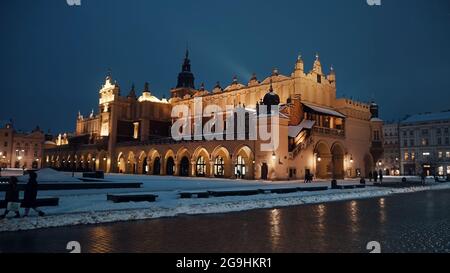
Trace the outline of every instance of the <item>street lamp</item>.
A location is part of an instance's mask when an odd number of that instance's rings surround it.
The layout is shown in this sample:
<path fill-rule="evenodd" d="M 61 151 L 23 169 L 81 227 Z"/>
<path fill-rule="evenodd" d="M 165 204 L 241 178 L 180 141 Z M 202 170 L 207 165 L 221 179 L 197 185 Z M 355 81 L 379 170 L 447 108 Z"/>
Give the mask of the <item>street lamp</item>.
<path fill-rule="evenodd" d="M 276 159 L 276 155 L 274 151 L 272 155 L 272 160 L 275 161 Z"/>
<path fill-rule="evenodd" d="M 317 158 L 318 163 L 319 161 L 320 163 L 322 159 L 319 155 Z"/>

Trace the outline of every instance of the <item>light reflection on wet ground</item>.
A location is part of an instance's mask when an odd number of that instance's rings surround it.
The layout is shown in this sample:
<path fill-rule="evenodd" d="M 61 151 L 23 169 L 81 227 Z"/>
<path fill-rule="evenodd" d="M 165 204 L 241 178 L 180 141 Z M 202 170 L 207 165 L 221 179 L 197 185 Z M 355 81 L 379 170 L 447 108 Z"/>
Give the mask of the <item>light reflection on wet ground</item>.
<path fill-rule="evenodd" d="M 11 233 L 0 233 L 0 252 L 66 252 L 65 247 L 68 241 L 80 241 L 83 252 L 242 252 L 368 252 L 365 245 L 370 241 L 379 241 L 383 252 L 450 252 L 450 191 L 430 191 L 372 199 L 262 210 L 216 215 L 190 216 L 92 226 L 80 226 Z"/>

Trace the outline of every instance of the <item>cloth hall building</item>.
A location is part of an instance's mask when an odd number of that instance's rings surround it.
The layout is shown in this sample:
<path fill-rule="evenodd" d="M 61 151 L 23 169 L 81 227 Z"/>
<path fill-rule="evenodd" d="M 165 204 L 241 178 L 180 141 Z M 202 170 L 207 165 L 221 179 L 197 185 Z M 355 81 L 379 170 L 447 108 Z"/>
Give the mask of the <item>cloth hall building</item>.
<path fill-rule="evenodd" d="M 344 98 L 336 98 L 336 76 L 333 68 L 325 75 L 318 54 L 310 71 L 306 71 L 301 56 L 296 61 L 291 75 L 283 75 L 276 69 L 267 77 L 260 80 L 254 75 L 247 84 L 240 83 L 236 77 L 224 88 L 219 83 L 209 92 L 202 83 L 197 89 L 188 51 L 179 74 L 176 87 L 170 90 L 170 99 L 160 99 L 153 95 L 147 83 L 138 97 L 134 86 L 123 96 L 119 86 L 109 74 L 99 92 L 98 114 L 93 113 L 85 117 L 79 114 L 76 123 L 76 132 L 66 137 L 59 137 L 51 147 L 47 147 L 44 152 L 44 165 L 62 170 L 102 170 L 106 172 L 157 175 L 192 176 L 274 180 L 303 179 L 308 173 L 318 178 L 339 178 L 365 176 L 374 169 L 383 152 L 383 122 L 378 117 L 378 106 L 374 103 L 368 104 Z M 175 141 L 171 136 L 171 126 L 178 119 L 171 116 L 174 106 L 186 105 L 191 109 L 196 98 L 200 98 L 203 105 L 234 106 L 233 111 L 240 108 L 257 115 L 260 105 L 279 105 L 280 113 L 277 124 L 279 131 L 279 146 L 271 151 L 261 150 L 262 140 L 249 139 L 247 135 L 239 140 L 189 140 Z"/>

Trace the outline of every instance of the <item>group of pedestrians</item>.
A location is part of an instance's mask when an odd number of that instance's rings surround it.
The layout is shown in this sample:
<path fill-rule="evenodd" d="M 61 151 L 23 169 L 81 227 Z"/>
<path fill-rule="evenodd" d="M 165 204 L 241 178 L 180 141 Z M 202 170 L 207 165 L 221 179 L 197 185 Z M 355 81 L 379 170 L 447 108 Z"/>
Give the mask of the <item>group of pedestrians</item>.
<path fill-rule="evenodd" d="M 39 216 L 43 216 L 46 214 L 37 208 L 37 195 L 38 191 L 37 174 L 34 172 L 29 172 L 29 178 L 28 183 L 25 185 L 23 202 L 20 202 L 20 191 L 18 185 L 18 181 L 17 177 L 10 177 L 7 190 L 5 196 L 6 208 L 2 216 L 0 214 L 0 220 L 6 218 L 11 211 L 15 214 L 14 218 L 21 218 L 20 209 L 22 206 L 25 210 L 23 217 L 27 217 L 29 215 L 30 209 L 32 209 L 37 212 Z"/>
<path fill-rule="evenodd" d="M 373 172 L 369 172 L 369 181 L 372 182 L 372 178 L 376 184 L 378 181 L 379 180 L 381 184 L 383 181 L 383 171 L 381 169 L 378 171 L 374 170 Z"/>

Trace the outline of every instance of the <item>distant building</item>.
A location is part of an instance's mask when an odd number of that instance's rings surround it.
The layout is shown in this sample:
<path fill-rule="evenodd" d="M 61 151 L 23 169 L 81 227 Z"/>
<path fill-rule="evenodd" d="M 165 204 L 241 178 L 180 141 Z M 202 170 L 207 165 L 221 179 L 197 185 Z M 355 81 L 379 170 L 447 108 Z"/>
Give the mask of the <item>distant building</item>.
<path fill-rule="evenodd" d="M 406 175 L 418 175 L 424 172 L 428 175 L 450 175 L 450 110 L 445 112 L 418 114 L 411 116 L 400 122 L 399 128 L 400 136 L 401 172 Z"/>
<path fill-rule="evenodd" d="M 400 175 L 400 146 L 399 125 L 398 121 L 391 123 L 385 123 L 383 127 L 384 135 L 384 156 L 381 164 L 384 170 L 386 175 L 396 176 Z"/>
<path fill-rule="evenodd" d="M 0 168 L 13 168 L 36 169 L 41 168 L 43 147 L 45 140 L 45 134 L 37 127 L 30 133 L 16 131 L 13 127 L 12 123 L 7 123 L 0 127 Z"/>

